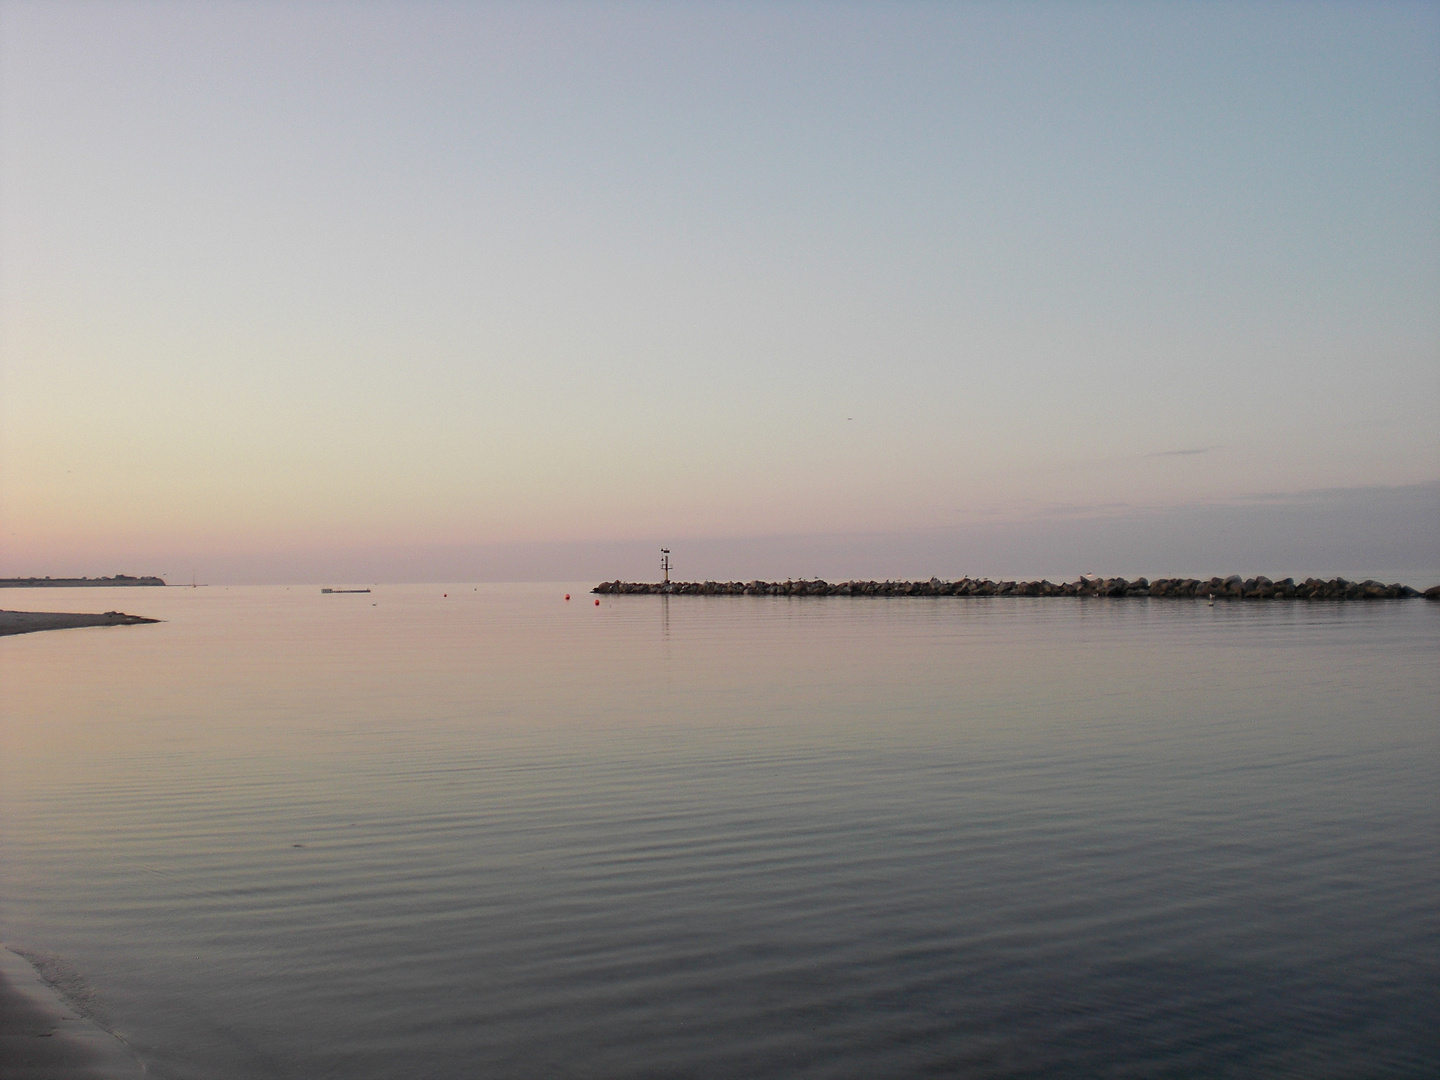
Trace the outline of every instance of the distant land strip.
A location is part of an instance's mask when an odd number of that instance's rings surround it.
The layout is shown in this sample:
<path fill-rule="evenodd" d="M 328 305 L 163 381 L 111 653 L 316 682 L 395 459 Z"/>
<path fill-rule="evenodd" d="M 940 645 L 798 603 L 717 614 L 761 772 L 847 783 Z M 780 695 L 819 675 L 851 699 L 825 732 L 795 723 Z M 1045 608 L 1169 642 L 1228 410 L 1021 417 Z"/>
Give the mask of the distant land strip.
<path fill-rule="evenodd" d="M 1440 585 L 1420 592 L 1408 586 L 1374 581 L 1353 582 L 1338 577 L 1328 581 L 1310 578 L 1298 583 L 1289 577 L 1277 582 L 1262 576 L 1246 579 L 1236 575 L 1205 580 L 1186 578 L 1138 579 L 1083 577 L 1074 582 L 1055 583 L 1045 580 L 1024 582 L 966 578 L 955 581 L 850 581 L 834 584 L 819 579 L 786 581 L 630 583 L 619 581 L 601 583 L 591 591 L 596 594 L 643 595 L 846 596 L 907 597 L 1136 597 L 1232 600 L 1367 600 L 1423 598 L 1440 601 Z"/>
<path fill-rule="evenodd" d="M 60 629 L 88 627 L 148 624 L 157 623 L 161 620 L 112 611 L 98 614 L 73 613 L 0 611 L 0 636 Z"/>
<path fill-rule="evenodd" d="M 120 574 L 110 577 L 90 578 L 86 577 L 76 578 L 0 578 L 0 588 L 87 587 L 145 586 L 165 586 L 166 582 L 162 578 L 152 576 L 138 577 Z"/>

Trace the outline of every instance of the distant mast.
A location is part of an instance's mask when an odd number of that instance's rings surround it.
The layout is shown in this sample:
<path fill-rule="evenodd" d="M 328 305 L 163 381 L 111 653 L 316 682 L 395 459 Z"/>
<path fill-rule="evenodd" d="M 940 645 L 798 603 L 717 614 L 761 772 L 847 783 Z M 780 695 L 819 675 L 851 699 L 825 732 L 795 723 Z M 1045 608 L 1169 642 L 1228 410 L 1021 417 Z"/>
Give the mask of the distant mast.
<path fill-rule="evenodd" d="M 661 548 L 662 557 L 661 561 L 662 577 L 662 583 L 668 584 L 670 580 L 670 572 L 671 568 L 670 555 L 670 550 Z"/>

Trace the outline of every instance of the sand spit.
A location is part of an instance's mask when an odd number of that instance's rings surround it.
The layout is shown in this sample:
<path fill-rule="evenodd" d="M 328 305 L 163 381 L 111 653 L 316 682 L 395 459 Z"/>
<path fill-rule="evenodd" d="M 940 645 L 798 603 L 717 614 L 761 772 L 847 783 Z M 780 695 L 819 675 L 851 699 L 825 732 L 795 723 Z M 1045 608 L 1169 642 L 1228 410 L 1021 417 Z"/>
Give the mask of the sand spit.
<path fill-rule="evenodd" d="M 98 614 L 74 613 L 0 611 L 0 636 L 40 631 L 86 627 L 131 625 L 156 623 L 161 620 L 111 611 Z"/>
<path fill-rule="evenodd" d="M 69 1008 L 23 957 L 0 945 L 0 1075 L 7 1080 L 118 1080 L 145 1076 L 145 1069 L 122 1041 Z"/>
<path fill-rule="evenodd" d="M 1440 585 L 1422 592 L 1400 584 L 1385 584 L 1371 580 L 1356 583 L 1339 577 L 1328 581 L 1311 578 L 1297 584 L 1291 577 L 1277 582 L 1263 576 L 1247 579 L 1235 575 L 1228 578 L 1194 579 L 1138 579 L 1084 577 L 1074 582 L 1053 583 L 1046 580 L 1022 582 L 967 578 L 948 582 L 935 578 L 921 582 L 889 581 L 851 581 L 835 584 L 820 580 L 789 580 L 782 582 L 688 582 L 650 583 L 604 582 L 591 591 L 596 594 L 685 595 L 824 596 L 1118 597 L 1194 598 L 1224 600 L 1367 600 L 1415 598 L 1440 600 Z"/>

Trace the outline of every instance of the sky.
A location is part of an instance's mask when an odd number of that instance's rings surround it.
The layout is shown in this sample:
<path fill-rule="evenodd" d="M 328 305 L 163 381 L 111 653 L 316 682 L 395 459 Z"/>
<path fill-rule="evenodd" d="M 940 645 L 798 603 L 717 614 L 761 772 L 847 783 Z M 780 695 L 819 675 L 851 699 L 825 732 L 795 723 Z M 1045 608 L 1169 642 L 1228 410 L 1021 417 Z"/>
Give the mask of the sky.
<path fill-rule="evenodd" d="M 220 582 L 648 578 L 664 544 L 685 577 L 1135 573 L 1440 573 L 1440 3 L 992 3 L 35 3 L 0 0 L 0 575 L 155 573 Z"/>

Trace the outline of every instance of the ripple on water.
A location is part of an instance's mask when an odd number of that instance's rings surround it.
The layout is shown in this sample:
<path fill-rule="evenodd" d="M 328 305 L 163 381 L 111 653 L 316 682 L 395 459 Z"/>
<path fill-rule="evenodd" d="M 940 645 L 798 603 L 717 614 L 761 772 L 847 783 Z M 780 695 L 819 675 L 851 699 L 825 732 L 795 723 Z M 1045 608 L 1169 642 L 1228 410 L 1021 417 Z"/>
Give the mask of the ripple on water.
<path fill-rule="evenodd" d="M 1440 861 L 1432 790 L 1439 760 L 1435 607 L 891 601 L 788 603 L 619 597 L 601 609 L 553 604 L 553 589 L 485 588 L 446 606 L 421 589 L 382 591 L 376 608 L 349 610 L 268 589 L 156 597 L 167 622 L 136 636 L 5 643 L 3 929 L 62 956 L 159 1076 L 873 1076 L 1433 1075 L 1437 1070 Z"/>

